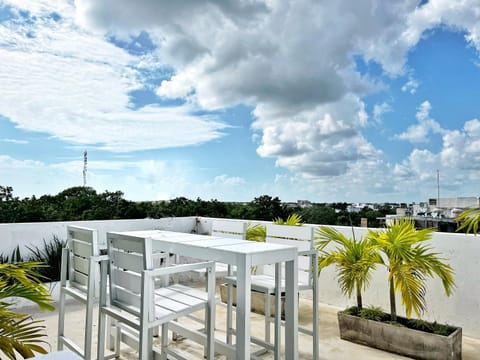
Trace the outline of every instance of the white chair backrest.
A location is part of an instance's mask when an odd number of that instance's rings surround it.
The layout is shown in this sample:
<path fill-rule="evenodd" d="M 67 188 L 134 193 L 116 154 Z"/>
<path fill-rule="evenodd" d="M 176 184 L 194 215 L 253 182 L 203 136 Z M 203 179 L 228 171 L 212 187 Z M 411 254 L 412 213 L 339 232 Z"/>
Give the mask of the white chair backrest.
<path fill-rule="evenodd" d="M 212 236 L 216 236 L 228 238 L 241 239 L 245 239 L 246 229 L 246 223 L 243 221 L 234 220 L 226 219 L 216 219 L 212 221 L 212 230 L 211 232 Z"/>
<path fill-rule="evenodd" d="M 67 225 L 67 244 L 69 251 L 69 285 L 87 293 L 87 289 L 89 273 L 89 265 L 90 257 L 99 255 L 98 238 L 98 234 L 96 230 L 83 227 Z"/>
<path fill-rule="evenodd" d="M 147 238 L 143 238 L 131 236 L 118 236 L 112 233 L 107 233 L 107 243 L 109 260 L 110 280 L 110 303 L 136 316 L 140 316 L 141 310 L 142 271 L 153 269 L 152 239 Z M 154 302 L 152 296 L 152 307 Z"/>
<path fill-rule="evenodd" d="M 295 226 L 271 224 L 266 224 L 266 242 L 271 243 L 293 246 L 297 247 L 298 251 L 306 251 L 314 249 L 313 238 L 313 227 L 304 225 L 302 226 Z M 299 271 L 298 273 L 299 281 L 305 283 L 309 281 L 311 270 L 311 265 L 308 257 L 304 256 L 300 256 L 298 259 L 298 267 Z M 264 274 L 270 275 L 274 275 L 274 266 L 264 266 Z M 286 274 L 283 270 L 283 276 Z"/>

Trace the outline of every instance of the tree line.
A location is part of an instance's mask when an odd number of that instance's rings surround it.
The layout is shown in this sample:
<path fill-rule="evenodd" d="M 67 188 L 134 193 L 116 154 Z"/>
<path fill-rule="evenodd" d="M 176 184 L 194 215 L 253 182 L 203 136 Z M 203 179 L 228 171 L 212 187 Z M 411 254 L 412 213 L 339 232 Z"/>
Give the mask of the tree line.
<path fill-rule="evenodd" d="M 376 218 L 395 213 L 395 208 L 390 204 L 383 205 L 374 210 L 366 206 L 358 212 L 347 212 L 348 203 L 315 203 L 308 207 L 300 207 L 293 204 L 284 203 L 277 197 L 262 195 L 246 203 L 239 203 L 223 202 L 215 199 L 209 200 L 203 200 L 199 198 L 192 200 L 181 196 L 168 201 L 147 201 L 135 202 L 124 199 L 121 191 L 97 193 L 96 189 L 81 186 L 68 188 L 55 195 L 32 196 L 21 199 L 13 195 L 13 188 L 9 186 L 0 186 L 0 223 L 38 222 L 59 221 L 126 219 L 196 216 L 258 220 L 271 221 L 278 218 L 285 219 L 293 213 L 299 214 L 304 222 L 327 225 L 334 225 L 359 226 L 362 218 L 367 218 L 369 227 L 378 227 L 380 221 Z"/>

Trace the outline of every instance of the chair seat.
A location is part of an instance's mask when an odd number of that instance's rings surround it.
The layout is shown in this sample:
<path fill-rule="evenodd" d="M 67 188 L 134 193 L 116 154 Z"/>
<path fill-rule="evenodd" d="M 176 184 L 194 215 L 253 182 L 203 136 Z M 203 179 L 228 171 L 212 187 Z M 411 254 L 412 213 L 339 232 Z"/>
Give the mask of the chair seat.
<path fill-rule="evenodd" d="M 194 311 L 204 309 L 208 301 L 208 293 L 200 290 L 194 289 L 178 284 L 173 284 L 175 285 L 156 289 L 155 292 L 155 321 L 163 322 L 167 322 Z M 122 319 L 131 327 L 138 329 L 139 323 L 139 318 L 129 313 L 118 308 L 113 308 L 104 309 L 111 316 Z"/>
<path fill-rule="evenodd" d="M 268 275 L 260 274 L 262 275 L 251 275 L 251 289 L 259 292 L 271 294 L 275 294 L 276 288 L 275 277 Z M 308 283 L 300 282 L 298 284 L 298 291 L 312 288 Z M 224 280 L 229 284 L 236 285 L 237 279 L 235 276 L 228 276 Z M 281 292 L 285 292 L 285 281 L 283 278 L 281 281 Z"/>

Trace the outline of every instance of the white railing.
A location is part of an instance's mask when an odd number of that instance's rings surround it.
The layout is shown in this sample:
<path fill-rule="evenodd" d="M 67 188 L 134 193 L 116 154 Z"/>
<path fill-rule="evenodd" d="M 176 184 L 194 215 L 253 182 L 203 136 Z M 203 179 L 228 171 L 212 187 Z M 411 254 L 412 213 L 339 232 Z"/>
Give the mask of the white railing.
<path fill-rule="evenodd" d="M 480 236 L 451 233 L 434 233 L 432 239 L 433 250 L 446 258 L 455 271 L 456 290 L 451 297 L 445 297 L 440 280 L 436 278 L 428 281 L 427 298 L 427 312 L 423 315 L 424 319 L 463 327 L 464 334 L 480 339 L 480 318 L 477 314 L 480 307 L 480 287 L 478 283 L 478 274 L 480 270 Z M 177 218 L 94 221 L 38 223 L 0 224 L 0 253 L 9 254 L 18 244 L 22 249 L 26 246 L 41 246 L 44 238 L 47 242 L 55 235 L 62 239 L 66 238 L 66 224 L 73 224 L 93 228 L 99 230 L 99 241 L 104 243 L 106 231 L 115 230 L 120 231 L 150 229 L 160 229 L 184 232 L 197 232 L 201 234 L 209 234 L 211 230 L 212 218 L 205 218 L 185 217 Z M 335 276 L 335 268 L 328 268 L 323 270 L 319 280 L 320 302 L 337 306 L 341 308 L 355 304 L 355 300 L 345 298 L 340 291 Z M 378 306 L 389 310 L 388 296 L 387 270 L 379 266 L 374 274 L 369 288 L 364 294 L 364 304 Z M 350 238 L 352 235 L 352 227 L 333 226 Z M 359 239 L 366 234 L 367 228 L 354 227 L 355 237 Z M 396 310 L 402 315 L 400 298 Z M 255 223 L 268 223 L 259 221 L 251 221 Z M 306 224 L 312 226 L 317 227 L 318 225 Z"/>

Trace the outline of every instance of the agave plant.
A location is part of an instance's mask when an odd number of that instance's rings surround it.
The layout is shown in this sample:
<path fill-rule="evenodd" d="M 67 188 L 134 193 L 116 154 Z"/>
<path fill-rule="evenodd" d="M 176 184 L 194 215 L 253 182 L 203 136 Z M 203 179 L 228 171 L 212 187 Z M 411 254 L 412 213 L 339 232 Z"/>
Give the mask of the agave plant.
<path fill-rule="evenodd" d="M 319 257 L 318 261 L 319 267 L 319 271 L 328 266 L 333 264 L 336 266 L 338 282 L 342 293 L 350 298 L 355 290 L 358 311 L 362 310 L 363 303 L 362 298 L 362 291 L 368 287 L 371 277 L 372 270 L 374 270 L 377 263 L 381 262 L 377 247 L 367 238 L 356 241 L 353 233 L 353 238 L 348 238 L 337 230 L 331 227 L 321 226 L 315 230 L 315 245 L 319 253 Z M 336 246 L 332 249 L 326 250 L 327 246 L 332 243 Z"/>
<path fill-rule="evenodd" d="M 43 238 L 43 247 L 37 247 L 33 248 L 27 246 L 27 249 L 31 251 L 31 254 L 28 260 L 35 262 L 41 262 L 49 265 L 48 266 L 44 266 L 37 269 L 37 272 L 44 277 L 46 281 L 56 281 L 60 280 L 61 258 L 62 250 L 67 246 L 67 241 L 61 239 L 57 236 L 53 235 L 52 241 L 48 242 Z"/>
<path fill-rule="evenodd" d="M 451 295 L 454 287 L 453 270 L 448 264 L 444 263 L 444 258 L 439 257 L 438 253 L 433 252 L 431 246 L 424 243 L 430 239 L 434 229 L 428 229 L 416 230 L 413 221 L 408 219 L 404 219 L 397 221 L 393 221 L 385 230 L 369 231 L 368 237 L 374 245 L 378 247 L 382 254 L 382 262 L 388 269 L 391 320 L 395 322 L 397 318 L 395 293 L 400 291 L 402 303 L 405 308 L 407 317 L 411 316 L 413 310 L 419 318 L 426 307 L 425 299 L 426 291 L 426 278 L 437 276 L 441 279 L 446 295 Z"/>
<path fill-rule="evenodd" d="M 43 282 L 43 277 L 37 273 L 37 269 L 46 265 L 41 263 L 33 262 L 27 262 L 23 263 L 6 263 L 0 264 L 0 351 L 9 359 L 16 359 L 17 353 L 24 358 L 34 357 L 35 353 L 48 353 L 44 346 L 48 344 L 45 339 L 46 335 L 42 321 L 34 320 L 27 314 L 23 314 L 17 313 L 10 309 L 13 302 L 13 298 L 23 298 L 31 301 L 35 303 L 43 310 L 54 310 L 51 297 Z"/>
<path fill-rule="evenodd" d="M 280 225 L 300 226 L 303 225 L 303 221 L 302 216 L 296 213 L 292 213 L 294 214 L 289 215 L 286 220 L 283 220 L 283 218 L 279 217 L 275 219 L 274 218 L 274 223 Z"/>
<path fill-rule="evenodd" d="M 461 224 L 457 231 L 465 230 L 468 233 L 472 232 L 476 235 L 477 234 L 480 221 L 480 208 L 471 208 L 462 212 L 455 220 L 462 223 Z"/>

